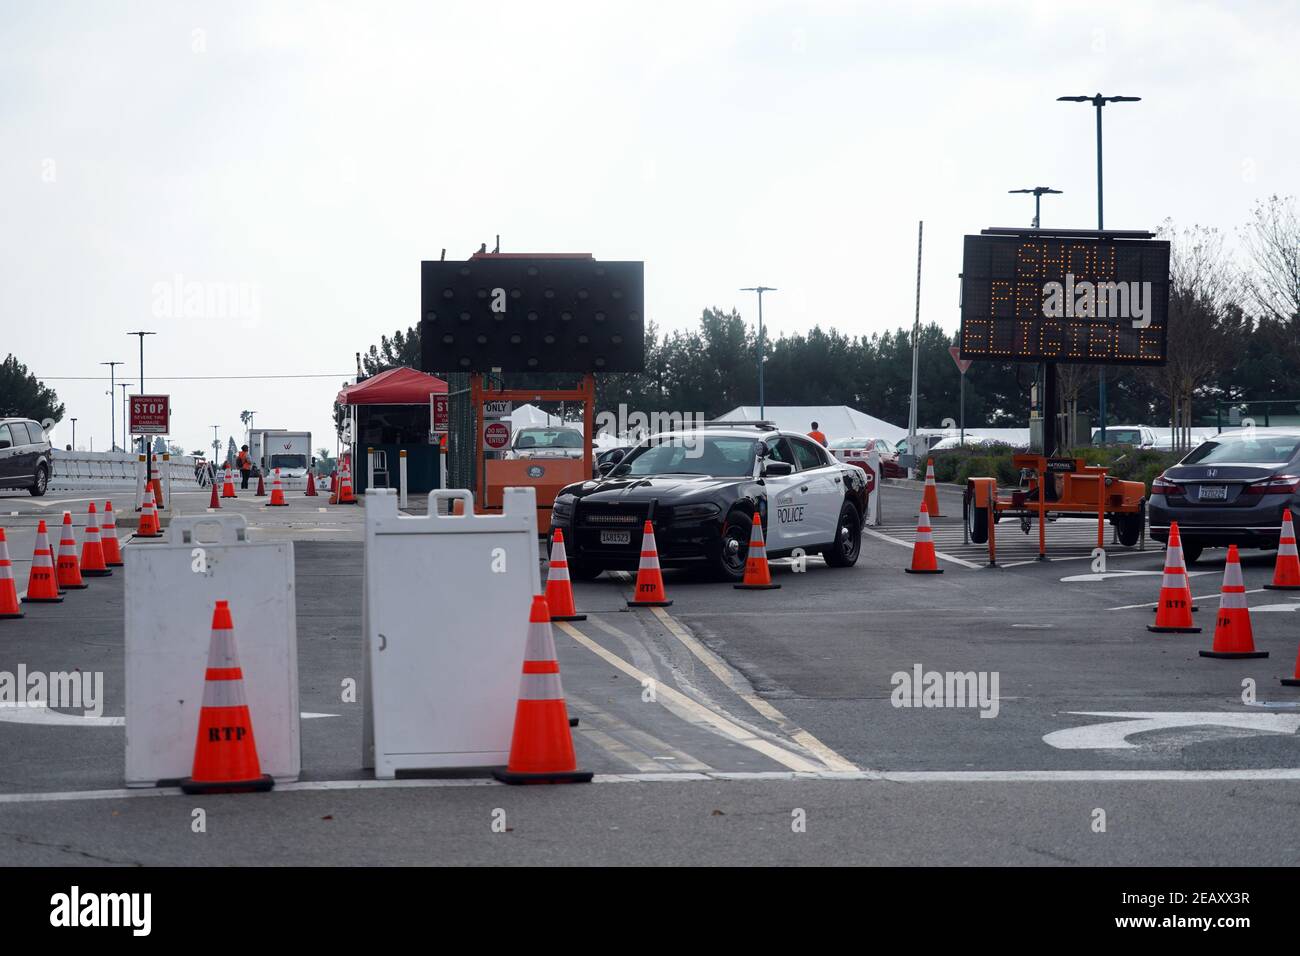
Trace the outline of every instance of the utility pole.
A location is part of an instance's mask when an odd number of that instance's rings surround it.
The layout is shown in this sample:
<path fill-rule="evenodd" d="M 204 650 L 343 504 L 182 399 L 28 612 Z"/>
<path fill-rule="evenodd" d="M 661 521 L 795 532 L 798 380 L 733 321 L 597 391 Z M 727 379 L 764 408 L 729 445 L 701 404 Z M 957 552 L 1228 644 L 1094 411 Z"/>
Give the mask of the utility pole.
<path fill-rule="evenodd" d="M 1139 101 L 1141 97 L 1125 96 L 1105 96 L 1098 93 L 1093 96 L 1061 96 L 1056 99 L 1062 101 L 1088 103 L 1095 108 L 1096 124 L 1097 186 L 1098 231 L 1104 231 L 1103 191 L 1102 108 L 1109 103 Z M 1099 401 L 1100 441 L 1104 444 L 1107 438 L 1106 375 L 1105 365 L 1099 366 Z"/>
<path fill-rule="evenodd" d="M 73 453 L 76 451 L 76 424 L 78 420 L 75 416 L 70 419 L 72 427 L 72 440 L 71 445 Z"/>
<path fill-rule="evenodd" d="M 912 339 L 912 379 L 910 399 L 908 433 L 908 452 L 919 462 L 917 443 L 917 433 L 918 419 L 917 414 L 918 394 L 919 342 L 919 311 L 921 284 L 923 221 L 918 223 L 918 246 L 916 290 L 914 323 Z M 909 471 L 909 478 L 915 478 L 917 469 L 913 466 Z"/>
<path fill-rule="evenodd" d="M 116 437 L 115 414 L 116 397 L 114 393 L 115 386 L 115 366 L 125 364 L 119 361 L 100 362 L 99 364 L 110 366 L 110 389 L 107 394 L 110 396 L 110 439 L 111 451 L 116 449 Z"/>
<path fill-rule="evenodd" d="M 765 419 L 765 337 L 763 320 L 762 301 L 763 293 L 769 291 L 777 291 L 774 287 L 759 286 L 743 288 L 739 291 L 755 291 L 758 296 L 758 393 L 760 409 L 760 420 Z"/>
<path fill-rule="evenodd" d="M 139 354 L 140 394 L 144 395 L 145 383 L 143 363 L 144 359 L 144 340 L 146 336 L 158 334 L 151 331 L 136 331 L 126 333 L 139 336 Z M 147 436 L 141 435 L 141 453 L 144 457 L 145 467 L 145 483 L 147 488 L 152 477 L 151 455 Z"/>
<path fill-rule="evenodd" d="M 123 419 L 122 446 L 122 450 L 126 452 L 130 451 L 127 434 L 128 420 L 127 406 L 128 398 L 127 391 L 129 387 L 128 383 L 124 382 L 117 385 L 122 391 Z"/>

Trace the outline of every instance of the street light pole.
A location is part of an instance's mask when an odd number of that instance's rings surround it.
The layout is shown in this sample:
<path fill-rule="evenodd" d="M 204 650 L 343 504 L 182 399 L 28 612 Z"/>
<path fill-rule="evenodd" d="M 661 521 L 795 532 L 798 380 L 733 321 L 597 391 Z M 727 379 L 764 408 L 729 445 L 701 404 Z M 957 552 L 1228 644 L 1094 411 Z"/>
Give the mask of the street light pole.
<path fill-rule="evenodd" d="M 144 340 L 145 336 L 158 334 L 151 331 L 136 331 L 126 333 L 139 336 L 139 354 L 140 394 L 144 395 L 145 383 L 143 366 L 144 356 Z M 145 468 L 145 482 L 147 488 L 152 478 L 151 457 L 147 442 L 147 436 L 141 435 L 141 452 L 144 456 Z"/>
<path fill-rule="evenodd" d="M 1049 194 L 1062 194 L 1063 191 L 1049 187 L 1041 186 L 1031 188 L 1010 190 L 1008 192 L 1012 194 L 1032 194 L 1035 198 L 1035 213 L 1031 228 L 1040 229 L 1040 205 L 1042 195 Z"/>
<path fill-rule="evenodd" d="M 122 450 L 125 452 L 129 451 L 129 447 L 127 433 L 128 420 L 127 405 L 128 396 L 127 391 L 129 387 L 128 383 L 124 382 L 117 385 L 122 391 L 123 417 L 123 433 Z"/>
<path fill-rule="evenodd" d="M 765 419 L 765 343 L 762 304 L 763 293 L 769 291 L 777 291 L 774 287 L 759 286 L 743 288 L 739 291 L 755 291 L 758 295 L 758 393 L 760 408 L 760 420 Z"/>
<path fill-rule="evenodd" d="M 1106 96 L 1098 93 L 1093 96 L 1062 96 L 1056 99 L 1060 101 L 1088 103 L 1096 109 L 1097 196 L 1098 222 L 1098 232 L 1104 231 L 1102 121 L 1102 108 L 1109 103 L 1140 101 L 1141 97 L 1125 96 Z M 1099 367 L 1099 401 L 1100 441 L 1104 444 L 1107 438 L 1106 429 L 1107 418 L 1106 397 L 1106 376 L 1105 365 Z"/>
<path fill-rule="evenodd" d="M 116 451 L 115 399 L 114 390 L 116 386 L 115 379 L 115 366 L 125 364 L 119 361 L 100 362 L 99 364 L 110 366 L 110 389 L 108 393 L 110 397 L 110 439 L 111 451 Z"/>

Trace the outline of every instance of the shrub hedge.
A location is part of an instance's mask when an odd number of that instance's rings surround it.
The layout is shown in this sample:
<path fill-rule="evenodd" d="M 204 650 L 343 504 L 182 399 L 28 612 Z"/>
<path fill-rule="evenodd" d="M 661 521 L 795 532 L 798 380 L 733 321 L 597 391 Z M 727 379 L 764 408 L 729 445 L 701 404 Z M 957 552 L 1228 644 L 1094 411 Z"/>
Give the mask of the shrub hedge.
<path fill-rule="evenodd" d="M 996 477 L 1000 485 L 1019 485 L 1019 473 L 1012 463 L 1013 449 L 1009 446 L 986 446 L 932 452 L 936 482 L 963 484 L 971 477 Z M 1108 465 L 1110 475 L 1115 478 L 1144 482 L 1149 497 L 1152 480 L 1183 457 L 1184 452 L 1165 452 L 1127 447 L 1089 447 L 1070 450 L 1068 457 L 1082 457 L 1088 465 Z"/>

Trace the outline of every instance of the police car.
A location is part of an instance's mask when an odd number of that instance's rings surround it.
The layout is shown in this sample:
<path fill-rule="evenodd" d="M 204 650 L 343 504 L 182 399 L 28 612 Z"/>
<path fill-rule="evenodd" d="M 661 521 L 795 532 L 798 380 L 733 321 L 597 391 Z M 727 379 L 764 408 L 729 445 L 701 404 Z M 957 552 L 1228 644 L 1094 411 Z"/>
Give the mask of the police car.
<path fill-rule="evenodd" d="M 635 570 L 638 565 L 644 521 L 652 520 L 661 566 L 699 569 L 729 582 L 742 580 L 754 512 L 761 514 L 768 557 L 821 553 L 832 567 L 855 565 L 860 551 L 862 520 L 870 493 L 862 469 L 836 460 L 823 446 L 801 434 L 782 431 L 769 422 L 709 422 L 701 427 L 655 434 L 633 448 L 622 460 L 602 466 L 600 477 L 564 487 L 555 498 L 550 526 L 564 530 L 571 577 L 590 580 L 605 570 Z"/>

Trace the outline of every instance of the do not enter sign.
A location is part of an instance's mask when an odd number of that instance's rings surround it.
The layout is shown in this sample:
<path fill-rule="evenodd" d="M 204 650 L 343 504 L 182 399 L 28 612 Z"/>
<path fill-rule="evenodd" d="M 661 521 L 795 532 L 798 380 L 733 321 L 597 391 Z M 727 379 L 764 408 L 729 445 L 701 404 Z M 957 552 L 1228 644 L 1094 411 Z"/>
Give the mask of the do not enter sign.
<path fill-rule="evenodd" d="M 509 445 L 511 432 L 509 425 L 502 421 L 485 421 L 483 429 L 483 443 L 485 448 L 493 451 L 502 450 Z"/>

